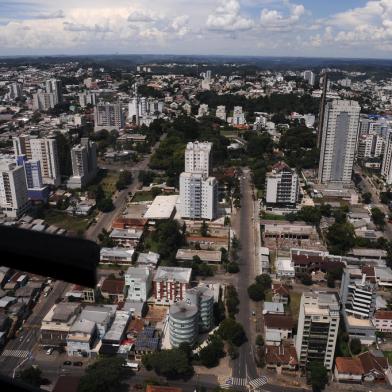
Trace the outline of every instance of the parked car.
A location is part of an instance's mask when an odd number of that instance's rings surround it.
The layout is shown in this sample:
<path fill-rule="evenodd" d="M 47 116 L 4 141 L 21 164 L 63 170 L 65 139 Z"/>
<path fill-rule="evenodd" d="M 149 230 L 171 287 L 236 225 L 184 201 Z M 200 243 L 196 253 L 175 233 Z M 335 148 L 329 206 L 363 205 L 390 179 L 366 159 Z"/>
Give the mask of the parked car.
<path fill-rule="evenodd" d="M 68 366 L 72 365 L 72 362 L 70 361 L 64 361 L 63 365 Z"/>
<path fill-rule="evenodd" d="M 51 355 L 53 353 L 54 349 L 53 348 L 49 348 L 46 352 L 47 355 Z"/>
<path fill-rule="evenodd" d="M 83 362 L 79 361 L 75 362 L 73 362 L 73 366 L 80 366 L 78 367 L 83 366 Z"/>

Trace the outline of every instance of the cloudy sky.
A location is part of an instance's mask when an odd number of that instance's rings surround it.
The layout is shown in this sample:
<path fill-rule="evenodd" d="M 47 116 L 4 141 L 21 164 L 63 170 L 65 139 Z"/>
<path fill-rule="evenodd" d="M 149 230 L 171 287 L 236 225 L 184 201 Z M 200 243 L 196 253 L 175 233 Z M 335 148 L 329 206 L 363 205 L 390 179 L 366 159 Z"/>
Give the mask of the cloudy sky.
<path fill-rule="evenodd" d="M 369 57 L 392 58 L 392 0 L 173 0 L 56 0 L 0 0 L 0 55 L 47 54 L 97 54 L 126 53 L 187 54 L 258 55 L 348 57 Z"/>

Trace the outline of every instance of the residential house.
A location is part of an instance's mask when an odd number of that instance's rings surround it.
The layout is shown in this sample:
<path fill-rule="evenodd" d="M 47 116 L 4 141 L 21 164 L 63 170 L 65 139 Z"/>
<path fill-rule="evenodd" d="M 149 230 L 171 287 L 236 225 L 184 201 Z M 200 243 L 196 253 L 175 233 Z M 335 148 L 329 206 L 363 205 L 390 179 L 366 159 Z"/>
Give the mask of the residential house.
<path fill-rule="evenodd" d="M 298 362 L 296 350 L 293 344 L 284 344 L 277 346 L 265 346 L 265 360 L 267 369 L 275 369 L 279 374 L 283 371 L 294 371 L 298 369 Z"/>
<path fill-rule="evenodd" d="M 72 325 L 66 339 L 67 343 L 67 352 L 68 356 L 74 356 L 91 357 L 91 351 L 98 335 L 97 327 L 95 322 L 89 320 L 83 319 L 79 317 L 77 321 Z"/>
<path fill-rule="evenodd" d="M 124 301 L 124 293 L 125 283 L 124 279 L 118 278 L 106 278 L 103 282 L 101 287 L 100 289 L 102 297 L 109 300 L 113 303 L 116 303 Z"/>
<path fill-rule="evenodd" d="M 278 283 L 279 284 L 273 284 L 272 287 L 272 301 L 274 302 L 278 302 L 283 304 L 286 305 L 289 303 L 289 291 L 288 287 L 282 284 Z"/>
<path fill-rule="evenodd" d="M 364 369 L 363 369 L 361 360 L 359 358 L 343 357 L 336 357 L 335 362 L 334 377 L 337 382 L 356 383 L 361 383 L 364 373 Z"/>

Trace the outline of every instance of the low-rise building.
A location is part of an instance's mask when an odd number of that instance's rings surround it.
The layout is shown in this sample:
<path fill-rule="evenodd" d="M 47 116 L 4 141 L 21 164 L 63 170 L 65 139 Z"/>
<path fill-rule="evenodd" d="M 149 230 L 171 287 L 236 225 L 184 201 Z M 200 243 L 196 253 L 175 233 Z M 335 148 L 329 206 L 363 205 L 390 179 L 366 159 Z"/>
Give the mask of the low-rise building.
<path fill-rule="evenodd" d="M 156 268 L 159 261 L 160 257 L 159 253 L 157 253 L 149 251 L 148 253 L 139 253 L 137 260 L 137 265 L 140 266 L 145 266 L 154 269 Z"/>
<path fill-rule="evenodd" d="M 127 271 L 124 276 L 125 280 L 125 285 L 127 289 L 127 299 L 131 301 L 136 301 L 143 302 L 147 301 L 152 285 L 152 271 L 147 267 L 143 266 L 141 267 L 129 267 Z"/>
<path fill-rule="evenodd" d="M 123 264 L 131 264 L 134 252 L 134 249 L 125 248 L 119 247 L 109 248 L 103 247 L 100 252 L 100 262 L 104 263 Z"/>
<path fill-rule="evenodd" d="M 138 245 L 142 238 L 144 233 L 144 230 L 132 229 L 113 229 L 111 233 L 110 234 L 110 238 L 114 240 L 116 244 L 122 247 L 127 248 L 131 248 L 133 249 Z"/>
<path fill-rule="evenodd" d="M 72 326 L 80 313 L 81 307 L 79 303 L 64 303 L 63 302 L 53 305 L 52 307 L 43 319 L 40 329 L 40 335 L 41 345 L 54 347 L 65 346 L 68 334 Z"/>
<path fill-rule="evenodd" d="M 295 277 L 295 271 L 294 264 L 290 258 L 278 257 L 276 261 L 276 273 L 278 278 L 285 279 L 283 278 L 291 279 Z"/>
<path fill-rule="evenodd" d="M 67 343 L 67 352 L 68 356 L 74 356 L 91 357 L 91 351 L 98 335 L 97 328 L 95 322 L 89 320 L 83 319 L 79 318 L 71 327 L 66 339 Z"/>
<path fill-rule="evenodd" d="M 117 303 L 123 301 L 124 301 L 124 293 L 125 283 L 124 279 L 110 278 L 106 278 L 103 282 L 101 287 L 100 288 L 101 293 L 102 297 L 109 300 L 113 303 Z"/>
<path fill-rule="evenodd" d="M 265 329 L 266 333 L 271 332 L 279 333 L 281 340 L 292 338 L 293 334 L 294 321 L 291 316 L 278 314 L 266 314 L 264 317 L 264 321 Z"/>
<path fill-rule="evenodd" d="M 278 283 L 279 284 L 273 284 L 272 287 L 272 301 L 274 302 L 278 302 L 283 304 L 286 305 L 289 303 L 289 291 L 288 287 L 282 284 Z"/>
<path fill-rule="evenodd" d="M 290 344 L 283 344 L 278 346 L 273 345 L 271 346 L 267 345 L 265 349 L 266 349 L 265 356 L 266 367 L 269 369 L 275 369 L 280 374 L 282 370 L 287 371 L 294 371 L 298 369 L 298 363 L 297 354 L 294 345 Z"/>
<path fill-rule="evenodd" d="M 114 319 L 115 314 L 117 306 L 115 305 L 87 305 L 82 311 L 80 315 L 80 320 L 87 320 L 95 323 L 97 327 L 97 331 L 99 339 L 102 339 L 105 334 L 110 327 Z"/>
<path fill-rule="evenodd" d="M 102 344 L 100 350 L 99 349 L 100 354 L 113 355 L 117 354 L 121 341 L 125 338 L 126 334 L 127 327 L 131 317 L 129 312 L 125 311 L 116 311 L 114 319 L 112 324 L 102 339 Z"/>
<path fill-rule="evenodd" d="M 343 357 L 336 357 L 335 362 L 334 377 L 337 382 L 354 383 L 361 383 L 363 378 L 364 370 L 362 366 L 361 360 L 359 358 Z"/>
<path fill-rule="evenodd" d="M 384 310 L 379 310 L 381 311 L 376 311 L 373 318 L 373 324 L 376 328 L 377 331 L 385 333 L 392 333 L 392 311 Z"/>
<path fill-rule="evenodd" d="M 176 256 L 176 260 L 180 262 L 183 261 L 192 261 L 195 256 L 199 257 L 202 262 L 210 264 L 220 264 L 222 257 L 222 253 L 219 249 L 218 251 L 214 250 L 207 250 L 185 249 L 178 249 Z"/>

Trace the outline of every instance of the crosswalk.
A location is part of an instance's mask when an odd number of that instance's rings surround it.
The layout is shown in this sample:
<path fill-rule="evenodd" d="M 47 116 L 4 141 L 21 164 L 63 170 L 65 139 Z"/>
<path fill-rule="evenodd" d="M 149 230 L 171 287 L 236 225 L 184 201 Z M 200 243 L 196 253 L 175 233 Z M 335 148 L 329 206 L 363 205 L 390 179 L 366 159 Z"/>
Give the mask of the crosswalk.
<path fill-rule="evenodd" d="M 249 385 L 253 390 L 257 390 L 263 386 L 268 383 L 267 377 L 263 376 L 260 377 L 249 381 Z"/>
<path fill-rule="evenodd" d="M 23 358 L 25 358 L 31 353 L 27 350 L 15 350 L 5 349 L 1 354 L 1 356 L 5 356 Z"/>
<path fill-rule="evenodd" d="M 245 387 L 247 384 L 247 380 L 244 378 L 231 377 L 227 379 L 224 384 L 221 385 L 221 388 L 228 389 L 229 389 L 236 386 L 241 387 Z"/>

